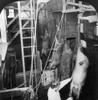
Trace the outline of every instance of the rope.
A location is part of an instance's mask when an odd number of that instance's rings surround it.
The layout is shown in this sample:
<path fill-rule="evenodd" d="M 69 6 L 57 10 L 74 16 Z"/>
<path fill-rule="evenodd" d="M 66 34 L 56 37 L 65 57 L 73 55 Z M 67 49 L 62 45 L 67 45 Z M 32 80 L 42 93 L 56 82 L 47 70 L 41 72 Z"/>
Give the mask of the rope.
<path fill-rule="evenodd" d="M 56 34 L 55 35 L 55 39 L 53 41 L 49 54 L 45 64 L 44 71 L 46 69 L 50 56 L 53 49 L 54 44 L 56 39 L 56 37 L 60 29 L 60 25 L 61 25 L 63 21 L 64 13 L 63 13 L 59 24 L 57 30 Z"/>

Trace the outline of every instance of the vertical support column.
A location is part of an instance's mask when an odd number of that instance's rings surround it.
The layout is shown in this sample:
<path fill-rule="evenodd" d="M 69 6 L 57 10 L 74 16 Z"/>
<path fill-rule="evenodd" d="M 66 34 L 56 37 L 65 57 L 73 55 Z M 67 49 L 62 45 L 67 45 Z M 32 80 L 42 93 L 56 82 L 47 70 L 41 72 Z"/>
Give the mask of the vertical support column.
<path fill-rule="evenodd" d="M 80 29 L 81 25 L 80 18 L 82 16 L 82 12 L 81 12 L 79 12 L 78 17 L 78 29 L 77 27 L 78 31 L 78 43 L 79 45 L 81 41 L 80 38 Z M 82 2 L 81 1 L 79 2 L 80 6 L 81 6 Z M 80 11 L 81 11 L 81 7 L 80 9 Z"/>
<path fill-rule="evenodd" d="M 37 50 L 37 43 L 36 39 L 37 39 L 36 35 L 37 29 L 37 19 L 38 11 L 38 7 L 37 0 L 35 0 L 35 41 L 34 39 L 35 43 L 35 53 L 36 57 L 35 58 L 35 62 L 34 60 L 35 64 L 34 63 L 35 67 L 34 70 L 35 68 L 35 83 L 37 87 L 37 72 L 38 72 L 37 69 L 37 63 L 36 65 L 37 60 L 36 62 L 38 53 Z M 37 93 L 37 88 L 36 89 L 36 95 Z"/>
<path fill-rule="evenodd" d="M 96 36 L 98 36 L 98 22 L 96 22 Z"/>
<path fill-rule="evenodd" d="M 34 74 L 33 69 L 34 65 L 33 67 L 34 63 L 33 65 L 34 57 L 34 50 L 33 43 L 34 45 L 33 41 L 34 43 L 33 39 L 35 38 L 31 38 L 31 47 L 32 45 L 31 50 L 31 63 L 30 76 L 29 87 L 31 84 L 33 89 L 33 76 Z M 33 23 L 34 19 L 32 18 L 36 16 L 33 16 L 34 11 L 35 12 L 33 8 L 35 7 L 33 7 L 34 5 L 34 4 L 33 0 L 30 0 L 30 8 L 31 12 L 30 10 L 31 16 L 30 14 L 31 18 L 31 37 L 33 37 L 35 33 L 35 31 L 34 33 L 35 29 L 33 25 L 35 25 L 35 23 Z M 33 28 L 34 28 L 34 29 L 33 30 Z"/>
<path fill-rule="evenodd" d="M 6 11 L 7 10 L 3 9 L 0 15 L 0 24 L 1 36 L 1 42 L 6 43 L 7 41 L 7 33 L 6 29 L 7 23 L 6 15 Z"/>
<path fill-rule="evenodd" d="M 96 36 L 98 36 L 98 20 L 97 18 L 96 27 Z M 98 12 L 96 15 L 98 19 Z"/>
<path fill-rule="evenodd" d="M 66 1 L 65 3 L 65 0 L 62 0 L 62 2 L 63 8 L 62 13 L 65 13 L 67 4 L 67 0 Z"/>
<path fill-rule="evenodd" d="M 21 46 L 22 56 L 22 60 L 23 72 L 24 80 L 25 86 L 26 88 L 26 77 L 25 66 L 25 62 L 24 53 L 23 42 L 23 38 L 22 34 L 23 36 L 22 31 L 22 26 L 21 17 L 21 13 L 20 2 L 18 2 L 18 9 L 19 17 L 19 21 L 20 33 Z"/>

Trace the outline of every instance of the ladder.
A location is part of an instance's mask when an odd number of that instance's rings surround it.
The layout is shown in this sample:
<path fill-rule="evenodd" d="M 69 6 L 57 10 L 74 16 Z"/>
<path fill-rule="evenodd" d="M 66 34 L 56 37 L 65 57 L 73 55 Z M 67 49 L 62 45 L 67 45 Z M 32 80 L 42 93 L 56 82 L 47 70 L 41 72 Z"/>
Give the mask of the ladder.
<path fill-rule="evenodd" d="M 26 65 L 26 58 L 31 58 L 31 68 L 30 81 L 33 79 L 31 79 L 32 77 L 33 69 L 32 65 L 33 67 L 34 53 L 35 55 L 36 43 L 36 26 L 35 24 L 36 20 L 35 16 L 36 18 L 36 4 L 35 0 L 28 0 L 28 3 L 27 1 L 21 2 L 16 3 L 18 4 L 18 6 L 19 20 L 20 36 L 21 44 L 22 60 L 23 71 L 25 87 L 26 87 L 26 82 L 27 84 L 26 79 L 26 67 L 29 67 L 27 66 Z M 31 54 L 26 54 L 25 51 L 29 51 L 30 53 Z M 25 26 L 24 24 L 25 22 Z"/>

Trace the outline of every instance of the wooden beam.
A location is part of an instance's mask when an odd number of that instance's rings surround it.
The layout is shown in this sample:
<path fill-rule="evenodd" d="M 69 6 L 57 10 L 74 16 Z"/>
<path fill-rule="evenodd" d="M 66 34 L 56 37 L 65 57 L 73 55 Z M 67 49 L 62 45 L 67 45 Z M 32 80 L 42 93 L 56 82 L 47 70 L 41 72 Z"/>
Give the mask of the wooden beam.
<path fill-rule="evenodd" d="M 63 9 L 62 13 L 67 13 L 78 12 L 82 12 L 82 10 L 85 11 L 95 11 L 95 9 L 90 5 L 84 5 L 80 3 L 68 2 L 70 1 L 66 2 L 64 1 L 66 0 L 63 0 Z M 65 9 L 67 8 L 65 7 L 69 5 L 74 6 L 78 6 L 80 8 L 76 9 L 74 8 L 72 9 Z"/>
<path fill-rule="evenodd" d="M 6 11 L 7 10 L 3 9 L 0 15 L 0 34 L 1 42 L 6 43 L 7 41 L 7 34 L 5 33 L 7 33 L 6 29 L 7 21 L 6 15 Z"/>
<path fill-rule="evenodd" d="M 3 90 L 0 91 L 0 95 L 2 93 L 12 92 L 17 91 L 22 91 L 23 92 L 28 90 L 29 89 L 31 88 L 29 87 L 25 87 L 23 88 L 15 88 L 11 89 Z"/>
<path fill-rule="evenodd" d="M 95 12 L 95 9 L 90 5 L 86 5 L 77 3 L 67 2 L 68 5 L 76 6 L 85 8 L 94 10 Z"/>
<path fill-rule="evenodd" d="M 65 13 L 69 13 L 78 12 L 82 12 L 82 10 L 84 11 L 95 11 L 91 9 L 81 9 L 81 10 L 79 9 L 68 9 L 65 11 L 59 10 L 55 11 L 51 11 L 51 12 L 56 13 L 60 12 Z"/>
<path fill-rule="evenodd" d="M 55 11 L 51 11 L 49 12 L 56 13 L 60 12 L 65 13 L 69 13 L 78 12 L 82 12 L 82 10 L 85 11 L 96 11 L 92 9 L 82 9 L 76 8 L 78 9 L 67 9 L 66 11 L 60 10 Z"/>
<path fill-rule="evenodd" d="M 26 87 L 24 88 L 16 88 L 12 89 L 2 90 L 0 92 L 0 98 L 6 98 L 11 97 L 11 95 L 15 97 L 16 96 L 21 96 L 27 92 L 29 93 L 30 87 Z"/>
<path fill-rule="evenodd" d="M 17 14 L 14 19 L 11 20 L 7 26 L 7 28 L 17 19 L 19 15 Z"/>
<path fill-rule="evenodd" d="M 81 10 L 79 9 L 69 9 L 64 12 L 63 10 L 62 13 L 68 13 L 79 12 Z"/>
<path fill-rule="evenodd" d="M 19 35 L 20 31 L 18 31 L 8 43 L 9 46 L 15 38 Z"/>
<path fill-rule="evenodd" d="M 18 10 L 18 8 L 11 6 L 7 6 L 9 7 L 5 7 L 5 9 L 11 9 Z"/>

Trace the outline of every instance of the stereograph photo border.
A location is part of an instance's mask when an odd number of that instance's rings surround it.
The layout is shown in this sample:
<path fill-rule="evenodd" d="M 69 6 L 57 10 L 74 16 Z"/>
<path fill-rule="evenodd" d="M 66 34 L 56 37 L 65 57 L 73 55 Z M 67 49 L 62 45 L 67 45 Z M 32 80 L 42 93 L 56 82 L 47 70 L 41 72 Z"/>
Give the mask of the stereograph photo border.
<path fill-rule="evenodd" d="M 5 6 L 8 5 L 9 3 L 15 2 L 15 1 L 24 1 L 24 0 L 0 0 L 0 13 Z M 96 12 L 98 12 L 98 0 L 76 0 L 78 2 L 78 1 L 82 1 L 89 4 L 91 4 L 95 8 Z M 92 57 L 91 59 L 93 59 L 93 58 L 96 60 L 96 65 L 98 65 L 97 63 L 98 61 L 97 60 L 98 60 L 98 57 L 97 57 L 98 55 L 96 55 L 98 52 L 97 50 L 95 50 L 97 53 L 94 52 L 94 51 L 92 51 L 90 53 L 92 53 L 92 55 L 91 56 L 89 55 L 89 57 Z M 96 91 L 93 92 L 96 94 L 95 100 L 98 100 L 98 95 L 97 94 L 98 94 L 98 77 L 96 77 L 96 81 L 97 83 L 96 82 L 94 87 L 96 87 Z M 94 41 L 93 40 L 91 41 L 89 39 L 87 40 L 88 43 L 90 41 L 91 44 L 94 44 L 96 41 Z M 98 76 L 98 72 L 96 72 L 96 76 Z M 96 71 L 98 71 L 98 68 L 96 67 Z M 93 54 L 95 54 L 95 58 L 94 58 Z M 94 50 L 94 49 L 92 49 L 90 48 L 90 50 Z M 87 80 L 90 81 L 90 82 L 93 83 L 93 82 L 91 82 L 91 80 Z M 88 54 L 89 50 L 88 50 L 87 54 Z M 88 100 L 91 100 L 91 99 L 88 99 Z M 98 44 L 98 41 L 97 41 Z M 95 66 L 92 66 L 95 67 Z M 92 90 L 89 90 L 92 91 Z M 95 58 L 97 58 L 95 59 Z M 97 45 L 98 46 L 98 45 Z M 94 53 L 93 53 L 94 52 Z M 92 56 L 93 56 L 93 57 Z M 96 59 L 97 59 L 97 60 Z M 95 77 L 95 76 L 94 76 Z M 68 84 L 69 85 L 69 84 Z M 96 93 L 95 93 L 96 92 Z M 96 99 L 97 98 L 97 99 Z"/>

